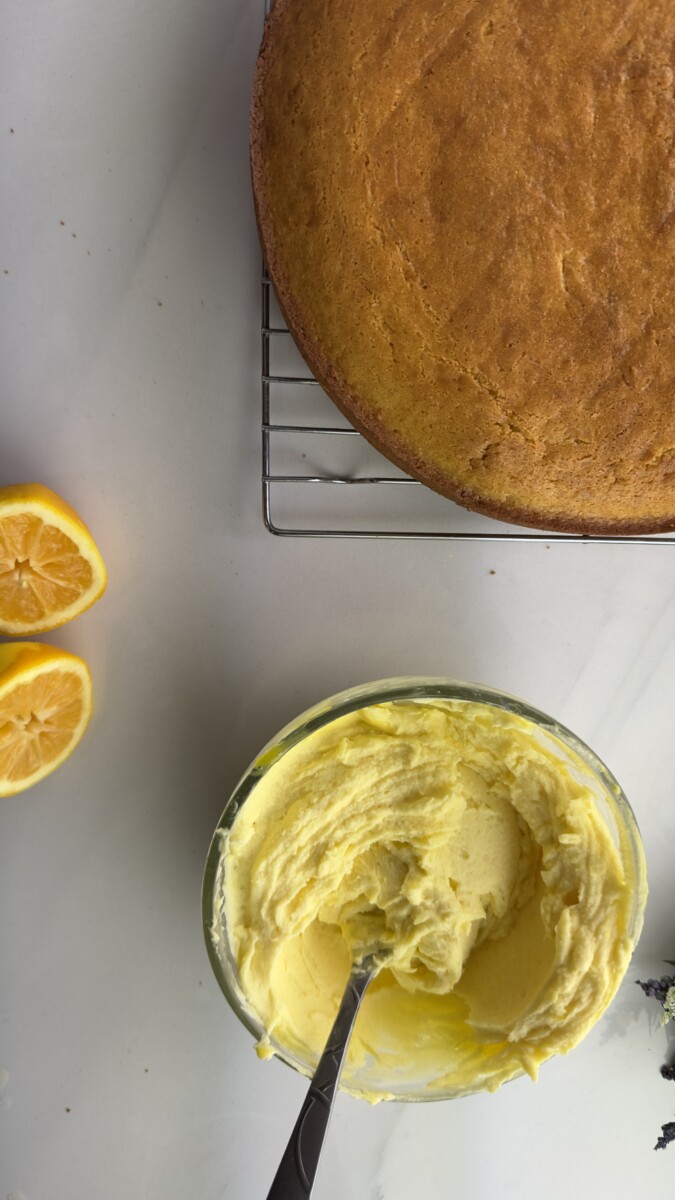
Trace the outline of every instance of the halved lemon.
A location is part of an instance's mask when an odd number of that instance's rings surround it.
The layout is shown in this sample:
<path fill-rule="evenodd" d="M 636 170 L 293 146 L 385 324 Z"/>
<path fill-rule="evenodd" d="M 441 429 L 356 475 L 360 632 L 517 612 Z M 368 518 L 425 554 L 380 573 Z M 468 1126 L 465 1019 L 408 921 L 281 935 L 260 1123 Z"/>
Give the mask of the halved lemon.
<path fill-rule="evenodd" d="M 94 603 L 104 591 L 107 579 L 105 566 L 91 534 L 76 512 L 58 495 L 40 484 L 22 484 L 0 488 L 0 633 L 19 636 L 51 630 L 77 616 Z"/>
<path fill-rule="evenodd" d="M 79 657 L 51 646 L 38 643 L 14 643 L 0 645 L 0 796 L 8 796 L 29 787 L 58 767 L 70 754 L 80 740 L 87 726 L 92 710 L 92 690 L 90 673 L 86 663 Z"/>

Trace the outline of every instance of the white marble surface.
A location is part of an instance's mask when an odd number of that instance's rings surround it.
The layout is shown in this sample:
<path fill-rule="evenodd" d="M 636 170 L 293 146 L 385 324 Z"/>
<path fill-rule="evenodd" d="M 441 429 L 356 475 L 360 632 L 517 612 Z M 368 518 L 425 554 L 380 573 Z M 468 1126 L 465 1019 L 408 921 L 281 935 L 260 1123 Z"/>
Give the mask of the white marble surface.
<path fill-rule="evenodd" d="M 409 1195 L 508 1198 L 672 1195 L 675 1151 L 652 1152 L 660 1124 L 675 1117 L 675 1086 L 658 1075 L 667 1036 L 632 980 L 660 971 L 662 958 L 675 956 L 674 856 L 675 838 L 675 552 L 666 547 L 466 545 L 292 541 L 271 538 L 259 519 L 257 244 L 247 174 L 247 92 L 261 27 L 261 0 L 7 0 L 2 10 L 2 404 L 0 483 L 39 478 L 67 496 L 92 526 L 109 565 L 110 586 L 102 603 L 50 639 L 88 657 L 98 701 L 93 726 L 74 758 L 36 789 L 0 804 L 0 1200 L 262 1199 L 305 1087 L 279 1063 L 261 1064 L 211 977 L 200 930 L 200 880 L 209 838 L 228 792 L 260 744 L 301 707 L 348 684 L 395 674 L 445 674 L 504 687 L 564 720 L 606 758 L 634 804 L 645 840 L 652 893 L 638 958 L 610 1011 L 571 1058 L 548 1063 L 537 1086 L 519 1080 L 496 1096 L 414 1108 L 339 1102 L 316 1192 L 317 1200 L 408 1200 Z"/>

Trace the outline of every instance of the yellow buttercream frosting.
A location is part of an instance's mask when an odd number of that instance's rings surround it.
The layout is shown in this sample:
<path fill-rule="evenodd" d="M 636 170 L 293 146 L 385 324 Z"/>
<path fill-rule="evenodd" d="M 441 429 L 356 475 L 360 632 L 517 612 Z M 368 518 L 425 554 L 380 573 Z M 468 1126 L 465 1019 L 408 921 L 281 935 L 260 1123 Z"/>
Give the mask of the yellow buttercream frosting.
<path fill-rule="evenodd" d="M 223 846 L 223 919 L 247 1006 L 264 1031 L 259 1051 L 264 1054 L 279 1048 L 310 1068 L 319 1056 L 336 1013 L 352 960 L 383 946 L 392 954 L 367 993 L 355 1028 L 342 1081 L 347 1088 L 371 1099 L 414 1093 L 430 1095 L 493 1089 L 524 1070 L 535 1079 L 539 1065 L 553 1054 L 568 1051 L 584 1036 L 612 998 L 631 956 L 635 885 L 588 785 L 589 773 L 580 759 L 529 721 L 497 707 L 466 701 L 397 701 L 371 706 L 333 720 L 291 748 L 269 767 L 238 813 Z"/>

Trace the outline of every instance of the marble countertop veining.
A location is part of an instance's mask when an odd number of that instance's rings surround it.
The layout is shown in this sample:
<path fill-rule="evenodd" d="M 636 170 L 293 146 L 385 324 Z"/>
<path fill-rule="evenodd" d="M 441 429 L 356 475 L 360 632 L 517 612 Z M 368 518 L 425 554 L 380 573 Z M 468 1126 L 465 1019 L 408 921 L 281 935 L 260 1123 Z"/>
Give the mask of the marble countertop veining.
<path fill-rule="evenodd" d="M 666 547 L 466 544 L 281 540 L 266 533 L 259 512 L 258 307 L 259 251 L 249 190 L 247 152 L 247 92 L 262 25 L 260 0 L 55 0 L 8 0 L 3 13 L 1 346 L 3 384 L 0 483 L 39 479 L 65 495 L 89 523 L 107 560 L 111 584 L 101 603 L 47 639 L 86 656 L 92 668 L 97 705 L 93 724 L 77 753 L 53 777 L 0 807 L 0 1200 L 180 1200 L 253 1200 L 266 1194 L 305 1085 L 280 1063 L 260 1063 L 212 978 L 202 940 L 199 885 L 209 839 L 229 791 L 260 745 L 301 708 L 352 683 L 398 674 L 447 674 L 505 688 L 564 721 L 603 756 L 633 803 L 644 837 L 652 893 L 637 958 L 610 1010 L 571 1057 L 547 1063 L 537 1086 L 520 1079 L 495 1095 L 436 1105 L 371 1107 L 340 1098 L 315 1194 L 318 1200 L 408 1200 L 409 1195 L 512 1198 L 671 1195 L 675 1174 L 675 1148 L 653 1153 L 661 1123 L 675 1118 L 675 1087 L 658 1076 L 667 1037 L 633 979 L 660 973 L 662 959 L 675 956 L 673 848 L 675 844 L 675 553 Z"/>

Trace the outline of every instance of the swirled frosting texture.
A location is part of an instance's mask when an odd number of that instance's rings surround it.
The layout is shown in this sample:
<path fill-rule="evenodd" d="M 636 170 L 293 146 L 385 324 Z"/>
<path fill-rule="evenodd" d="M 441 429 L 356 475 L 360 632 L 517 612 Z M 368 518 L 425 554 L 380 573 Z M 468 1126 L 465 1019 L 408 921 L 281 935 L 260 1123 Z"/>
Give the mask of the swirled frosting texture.
<path fill-rule="evenodd" d="M 624 972 L 632 948 L 628 928 L 633 888 L 590 791 L 553 740 L 543 741 L 533 724 L 494 707 L 464 702 L 398 702 L 373 706 L 335 720 L 291 749 L 267 771 L 237 815 L 224 849 L 226 927 L 247 1002 L 266 1031 L 262 1050 L 278 1044 L 308 1062 L 318 1057 L 332 1023 L 352 960 L 377 947 L 387 947 L 392 957 L 364 998 L 343 1080 L 349 1088 L 376 1099 L 423 1083 L 428 1091 L 493 1089 L 523 1069 L 535 1077 L 540 1063 L 556 1052 L 566 1052 L 580 1040 L 608 1004 Z"/>

